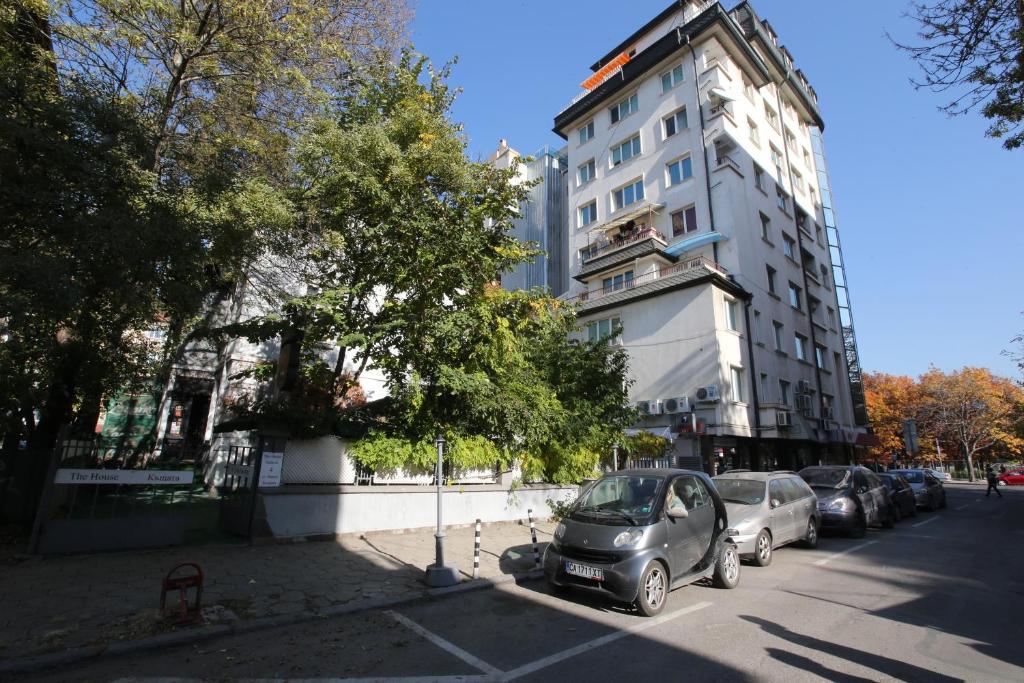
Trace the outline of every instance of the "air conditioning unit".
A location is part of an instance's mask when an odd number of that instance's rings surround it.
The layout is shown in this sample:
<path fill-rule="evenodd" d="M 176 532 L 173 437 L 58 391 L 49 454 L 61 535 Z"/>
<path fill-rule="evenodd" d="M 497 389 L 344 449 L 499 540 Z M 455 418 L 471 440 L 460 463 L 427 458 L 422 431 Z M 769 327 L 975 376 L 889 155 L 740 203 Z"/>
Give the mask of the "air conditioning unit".
<path fill-rule="evenodd" d="M 810 382 L 803 380 L 798 380 L 796 387 L 796 394 L 808 394 L 811 390 Z"/>
<path fill-rule="evenodd" d="M 663 406 L 661 401 L 637 401 L 636 406 L 641 415 L 661 415 L 663 412 Z"/>
<path fill-rule="evenodd" d="M 665 399 L 662 401 L 664 413 L 671 414 L 690 412 L 689 398 L 685 396 Z"/>
<path fill-rule="evenodd" d="M 696 392 L 696 398 L 698 402 L 717 402 L 720 398 L 718 385 L 710 385 L 698 388 Z"/>
<path fill-rule="evenodd" d="M 776 425 L 779 427 L 792 427 L 792 413 L 788 411 L 776 411 Z"/>
<path fill-rule="evenodd" d="M 798 394 L 796 397 L 796 404 L 797 408 L 806 414 L 809 412 L 813 411 L 813 402 L 812 397 L 806 394 Z"/>
<path fill-rule="evenodd" d="M 823 419 L 830 420 L 834 420 L 835 416 L 834 406 L 828 406 L 823 408 L 822 415 Z"/>

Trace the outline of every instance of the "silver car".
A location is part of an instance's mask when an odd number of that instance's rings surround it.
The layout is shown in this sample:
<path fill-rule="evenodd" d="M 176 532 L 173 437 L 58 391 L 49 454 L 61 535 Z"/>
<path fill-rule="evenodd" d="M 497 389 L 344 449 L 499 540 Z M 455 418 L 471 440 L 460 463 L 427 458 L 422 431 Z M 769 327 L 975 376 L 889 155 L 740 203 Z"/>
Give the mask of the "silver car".
<path fill-rule="evenodd" d="M 746 470 L 732 470 L 712 478 L 726 506 L 730 525 L 738 533 L 733 537 L 742 558 L 752 559 L 757 566 L 766 566 L 771 563 L 774 549 L 799 540 L 812 549 L 817 544 L 820 521 L 818 517 L 817 500 L 813 490 L 794 472 L 754 472 Z"/>

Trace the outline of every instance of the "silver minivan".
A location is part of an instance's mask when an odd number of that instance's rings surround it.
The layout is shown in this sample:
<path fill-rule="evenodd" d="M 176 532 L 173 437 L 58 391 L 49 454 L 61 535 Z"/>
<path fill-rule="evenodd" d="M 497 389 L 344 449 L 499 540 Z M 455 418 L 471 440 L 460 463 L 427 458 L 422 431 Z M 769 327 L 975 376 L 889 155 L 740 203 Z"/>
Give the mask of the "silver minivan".
<path fill-rule="evenodd" d="M 544 571 L 548 582 L 556 588 L 576 588 L 600 593 L 635 606 L 648 617 L 660 613 L 666 604 L 669 591 L 704 578 L 711 578 L 717 587 L 732 588 L 738 584 L 740 563 L 736 546 L 731 540 L 726 507 L 710 478 L 703 472 L 673 469 L 633 469 L 606 474 L 582 493 L 558 525 L 544 555 Z"/>
<path fill-rule="evenodd" d="M 793 542 L 800 542 L 813 549 L 817 544 L 820 523 L 815 493 L 795 472 L 754 472 L 747 470 L 732 470 L 714 477 L 714 481 L 726 505 L 732 526 L 738 533 L 733 537 L 743 558 L 750 559 L 759 566 L 767 566 L 771 562 L 774 549 Z"/>

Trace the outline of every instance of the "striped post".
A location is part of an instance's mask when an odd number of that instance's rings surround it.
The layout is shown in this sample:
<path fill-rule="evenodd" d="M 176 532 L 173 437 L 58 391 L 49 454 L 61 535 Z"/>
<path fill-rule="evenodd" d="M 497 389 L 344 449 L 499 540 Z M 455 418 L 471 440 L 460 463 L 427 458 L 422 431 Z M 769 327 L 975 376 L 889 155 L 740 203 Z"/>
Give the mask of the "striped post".
<path fill-rule="evenodd" d="M 535 569 L 538 570 L 541 568 L 541 561 L 537 541 L 537 537 L 535 523 L 532 517 L 532 509 L 528 509 L 528 516 L 530 527 L 533 547 L 533 551 L 535 562 Z"/>
<path fill-rule="evenodd" d="M 474 554 L 473 567 L 473 579 L 479 578 L 480 551 L 481 527 L 481 520 L 477 518 L 475 526 Z"/>

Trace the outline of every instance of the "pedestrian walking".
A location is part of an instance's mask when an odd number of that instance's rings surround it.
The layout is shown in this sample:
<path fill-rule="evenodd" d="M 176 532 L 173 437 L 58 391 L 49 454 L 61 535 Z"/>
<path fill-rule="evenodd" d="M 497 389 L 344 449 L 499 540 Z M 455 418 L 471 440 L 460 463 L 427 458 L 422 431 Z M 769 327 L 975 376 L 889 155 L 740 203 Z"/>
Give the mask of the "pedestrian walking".
<path fill-rule="evenodd" d="M 996 473 L 992 467 L 988 465 L 986 472 L 986 478 L 988 483 L 988 487 L 986 491 L 986 498 L 994 490 L 1001 499 L 1002 495 L 998 487 L 998 482 Z"/>

